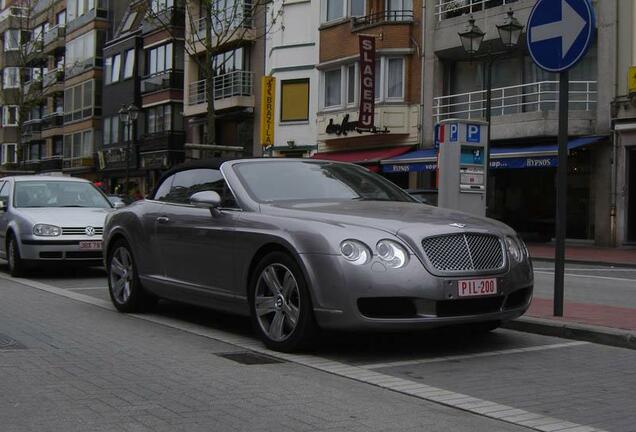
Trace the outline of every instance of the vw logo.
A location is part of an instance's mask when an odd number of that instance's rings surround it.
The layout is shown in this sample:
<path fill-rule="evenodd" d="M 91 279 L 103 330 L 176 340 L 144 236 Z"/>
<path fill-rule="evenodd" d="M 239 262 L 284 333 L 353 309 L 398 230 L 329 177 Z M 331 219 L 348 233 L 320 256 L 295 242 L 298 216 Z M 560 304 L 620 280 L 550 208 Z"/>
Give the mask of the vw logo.
<path fill-rule="evenodd" d="M 91 226 L 89 226 L 85 228 L 85 234 L 90 237 L 91 237 L 95 235 L 95 228 Z"/>
<path fill-rule="evenodd" d="M 457 223 L 453 223 L 449 224 L 449 226 L 457 228 L 465 228 L 466 226 L 465 224 Z"/>

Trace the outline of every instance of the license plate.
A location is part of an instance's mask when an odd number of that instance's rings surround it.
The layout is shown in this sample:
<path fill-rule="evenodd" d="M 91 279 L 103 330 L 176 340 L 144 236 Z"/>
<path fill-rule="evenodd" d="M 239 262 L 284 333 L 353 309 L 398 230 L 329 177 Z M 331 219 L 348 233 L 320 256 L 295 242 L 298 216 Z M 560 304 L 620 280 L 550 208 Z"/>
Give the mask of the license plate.
<path fill-rule="evenodd" d="M 80 241 L 79 246 L 80 250 L 102 250 L 102 241 Z"/>
<path fill-rule="evenodd" d="M 497 293 L 497 278 L 490 278 L 488 279 L 458 280 L 458 296 L 462 297 L 489 296 Z"/>

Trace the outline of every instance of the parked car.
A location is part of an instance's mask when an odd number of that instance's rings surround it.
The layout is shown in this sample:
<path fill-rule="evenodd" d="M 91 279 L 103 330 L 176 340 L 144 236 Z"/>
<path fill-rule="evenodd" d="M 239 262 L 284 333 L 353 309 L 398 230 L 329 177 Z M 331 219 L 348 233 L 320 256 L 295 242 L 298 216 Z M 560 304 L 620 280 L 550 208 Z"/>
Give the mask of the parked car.
<path fill-rule="evenodd" d="M 182 166 L 165 174 L 151 198 L 108 214 L 104 236 L 110 297 L 115 307 L 121 312 L 136 312 L 151 306 L 159 297 L 251 316 L 255 329 L 268 347 L 286 352 L 308 344 L 318 328 L 358 330 L 410 330 L 462 324 L 489 330 L 524 313 L 530 303 L 533 287 L 533 274 L 526 247 L 513 230 L 498 221 L 423 205 L 389 181 L 356 165 L 324 161 L 267 158 L 209 162 Z"/>
<path fill-rule="evenodd" d="M 124 207 L 125 206 L 130 204 L 135 201 L 131 198 L 127 196 L 123 195 L 107 195 L 107 197 L 111 204 L 116 208 Z"/>
<path fill-rule="evenodd" d="M 438 189 L 409 189 L 405 191 L 419 201 L 425 204 L 436 206 L 438 205 Z"/>
<path fill-rule="evenodd" d="M 0 178 L 0 234 L 3 238 L 0 242 L 0 256 L 8 261 L 10 274 L 14 276 L 21 276 L 32 264 L 48 261 L 66 261 L 99 263 L 102 258 L 102 237 L 104 220 L 107 213 L 112 210 L 112 206 L 104 194 L 90 182 L 83 179 L 67 177 L 18 176 Z"/>

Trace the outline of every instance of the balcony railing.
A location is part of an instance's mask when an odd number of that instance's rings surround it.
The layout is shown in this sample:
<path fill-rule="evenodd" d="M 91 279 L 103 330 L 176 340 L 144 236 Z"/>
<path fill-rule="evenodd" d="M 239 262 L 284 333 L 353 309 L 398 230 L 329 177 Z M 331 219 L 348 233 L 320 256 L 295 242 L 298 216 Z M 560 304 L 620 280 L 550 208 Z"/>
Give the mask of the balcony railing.
<path fill-rule="evenodd" d="M 254 24 L 253 19 L 253 5 L 251 0 L 237 0 L 236 3 L 228 2 L 229 5 L 227 9 L 219 10 L 211 17 L 212 35 L 219 34 L 227 37 L 231 32 L 239 27 L 247 29 L 253 28 Z M 198 40 L 205 40 L 206 32 L 206 18 L 201 16 L 194 24 Z"/>
<path fill-rule="evenodd" d="M 22 162 L 22 168 L 27 171 L 39 172 L 41 167 L 41 160 L 39 159 L 29 159 L 31 160 L 26 160 Z"/>
<path fill-rule="evenodd" d="M 557 110 L 559 95 L 559 81 L 542 81 L 538 82 L 492 89 L 491 115 L 495 116 L 543 111 Z M 449 118 L 461 118 L 476 119 L 485 117 L 486 99 L 486 90 L 443 96 L 434 98 L 433 113 L 436 122 Z M 570 81 L 569 104 L 570 110 L 587 111 L 592 111 L 596 110 L 597 86 L 597 81 Z"/>
<path fill-rule="evenodd" d="M 95 67 L 102 67 L 103 63 L 102 58 L 90 58 L 83 61 L 78 61 L 72 64 L 65 67 L 65 74 L 67 78 L 80 74 Z"/>
<path fill-rule="evenodd" d="M 413 22 L 413 10 L 386 10 L 381 12 L 376 13 L 360 17 L 354 17 L 352 20 L 352 27 L 355 28 L 384 23 L 405 22 Z"/>
<path fill-rule="evenodd" d="M 66 27 L 63 25 L 56 25 L 48 30 L 44 35 L 43 43 L 45 47 L 46 46 L 54 42 L 59 38 L 64 38 L 66 31 Z"/>
<path fill-rule="evenodd" d="M 11 17 L 26 17 L 30 14 L 28 8 L 22 7 L 10 7 L 6 9 L 1 13 L 0 14 L 0 22 L 2 22 L 7 19 Z"/>
<path fill-rule="evenodd" d="M 43 81 L 40 79 L 34 79 L 24 83 L 23 88 L 23 94 L 25 98 L 30 99 L 36 96 L 36 95 L 42 88 Z"/>
<path fill-rule="evenodd" d="M 141 94 L 168 89 L 183 89 L 183 79 L 184 75 L 182 70 L 168 70 L 149 75 L 143 78 L 141 82 Z"/>
<path fill-rule="evenodd" d="M 214 96 L 215 100 L 238 96 L 251 96 L 253 91 L 253 73 L 249 71 L 235 71 L 226 74 L 214 77 Z M 201 80 L 189 84 L 189 92 L 188 105 L 195 105 L 207 102 L 207 89 L 206 80 Z"/>
<path fill-rule="evenodd" d="M 26 141 L 31 140 L 35 140 L 40 139 L 40 135 L 42 128 L 42 119 L 30 119 L 32 120 L 25 121 L 22 126 L 22 138 Z"/>
<path fill-rule="evenodd" d="M 72 157 L 63 159 L 63 169 L 69 169 L 90 168 L 95 165 L 95 161 L 93 156 L 83 156 L 81 157 Z"/>
<path fill-rule="evenodd" d="M 64 70 L 54 70 L 49 72 L 43 76 L 43 87 L 46 88 L 53 85 L 57 83 L 62 83 L 64 80 Z"/>
<path fill-rule="evenodd" d="M 42 117 L 42 130 L 44 130 L 62 127 L 64 123 L 63 120 L 63 112 L 55 112 Z"/>
<path fill-rule="evenodd" d="M 520 0 L 438 0 L 435 13 L 439 21 L 466 14 L 470 14 L 487 9 L 512 3 Z"/>
<path fill-rule="evenodd" d="M 63 165 L 62 161 L 62 157 L 58 155 L 59 156 L 54 156 L 43 158 L 40 162 L 40 171 L 57 171 L 62 169 Z"/>

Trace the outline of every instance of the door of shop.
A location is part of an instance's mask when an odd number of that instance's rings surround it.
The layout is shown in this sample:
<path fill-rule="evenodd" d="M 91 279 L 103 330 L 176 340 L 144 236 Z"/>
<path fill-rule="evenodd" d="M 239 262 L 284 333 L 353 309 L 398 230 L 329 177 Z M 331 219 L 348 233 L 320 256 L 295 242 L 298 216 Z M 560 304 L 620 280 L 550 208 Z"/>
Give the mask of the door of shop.
<path fill-rule="evenodd" d="M 628 153 L 628 182 L 627 186 L 628 198 L 627 227 L 627 240 L 630 242 L 636 242 L 636 147 L 630 147 Z"/>

